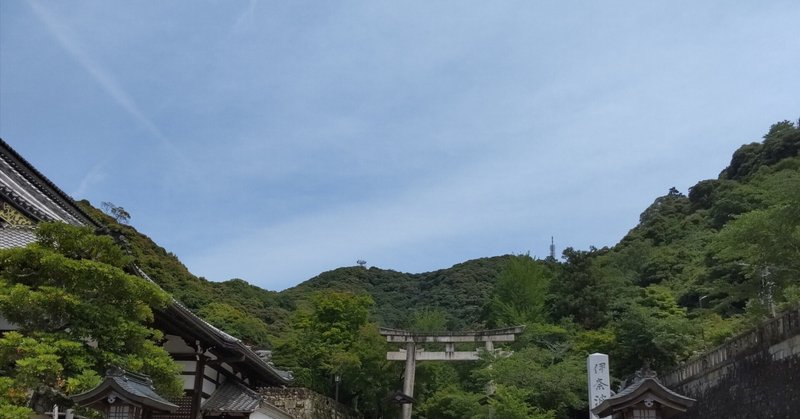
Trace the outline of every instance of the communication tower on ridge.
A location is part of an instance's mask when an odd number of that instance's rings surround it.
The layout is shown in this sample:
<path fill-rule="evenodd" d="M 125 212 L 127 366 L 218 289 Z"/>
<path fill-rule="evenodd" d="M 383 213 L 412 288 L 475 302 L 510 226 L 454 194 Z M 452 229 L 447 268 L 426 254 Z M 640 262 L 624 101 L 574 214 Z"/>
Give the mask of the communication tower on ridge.
<path fill-rule="evenodd" d="M 551 237 L 551 243 L 549 248 L 550 250 L 550 258 L 554 260 L 555 260 L 555 250 L 554 239 L 552 235 Z"/>

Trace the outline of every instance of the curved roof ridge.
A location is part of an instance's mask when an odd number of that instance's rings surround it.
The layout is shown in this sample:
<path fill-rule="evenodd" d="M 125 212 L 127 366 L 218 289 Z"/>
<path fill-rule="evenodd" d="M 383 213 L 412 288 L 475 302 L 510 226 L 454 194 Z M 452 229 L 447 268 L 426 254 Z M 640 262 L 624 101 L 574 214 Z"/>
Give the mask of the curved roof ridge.
<path fill-rule="evenodd" d="M 246 359 L 285 385 L 294 380 L 291 371 L 280 370 L 269 363 L 256 354 L 250 347 L 244 344 L 241 340 L 213 325 L 193 312 L 173 297 L 170 295 L 171 301 L 169 306 L 173 307 L 175 311 L 197 326 L 221 340 L 224 346 L 239 353 Z M 133 264 L 134 270 L 142 277 L 158 286 L 158 284 L 151 278 L 137 265 Z"/>

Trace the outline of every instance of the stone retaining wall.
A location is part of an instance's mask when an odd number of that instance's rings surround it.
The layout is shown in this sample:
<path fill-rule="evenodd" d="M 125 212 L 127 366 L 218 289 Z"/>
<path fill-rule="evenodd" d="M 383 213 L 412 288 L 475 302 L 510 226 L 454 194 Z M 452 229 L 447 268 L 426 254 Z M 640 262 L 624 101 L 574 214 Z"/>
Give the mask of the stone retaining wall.
<path fill-rule="evenodd" d="M 800 309 L 794 309 L 766 322 L 754 329 L 742 334 L 663 376 L 662 383 L 681 394 L 697 399 L 697 403 L 685 414 L 678 417 L 682 419 L 707 418 L 781 418 L 800 417 Z"/>
<path fill-rule="evenodd" d="M 260 389 L 260 393 L 263 400 L 294 416 L 295 419 L 361 419 L 361 416 L 352 411 L 344 405 L 311 390 L 304 388 L 277 388 L 272 387 Z"/>

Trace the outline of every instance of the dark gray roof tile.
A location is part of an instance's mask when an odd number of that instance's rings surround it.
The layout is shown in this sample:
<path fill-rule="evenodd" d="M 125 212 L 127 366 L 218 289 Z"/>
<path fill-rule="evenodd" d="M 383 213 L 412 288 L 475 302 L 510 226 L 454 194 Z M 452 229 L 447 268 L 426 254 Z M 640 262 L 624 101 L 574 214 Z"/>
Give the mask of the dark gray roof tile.
<path fill-rule="evenodd" d="M 258 408 L 260 399 L 258 394 L 254 391 L 247 388 L 243 385 L 233 380 L 228 380 L 221 385 L 202 406 L 203 411 L 209 413 L 249 413 L 253 412 Z"/>
<path fill-rule="evenodd" d="M 154 410 L 159 411 L 173 412 L 177 410 L 178 406 L 168 401 L 155 392 L 150 378 L 144 375 L 128 372 L 118 368 L 113 368 L 107 372 L 106 378 L 97 386 L 86 392 L 71 396 L 72 399 L 80 406 L 90 406 L 99 403 L 105 403 L 104 399 L 114 392 L 126 399 Z"/>
<path fill-rule="evenodd" d="M 165 404 L 172 404 L 155 392 L 152 381 L 146 376 L 129 372 L 123 372 L 108 376 L 113 379 L 117 384 L 131 394 L 154 401 Z"/>

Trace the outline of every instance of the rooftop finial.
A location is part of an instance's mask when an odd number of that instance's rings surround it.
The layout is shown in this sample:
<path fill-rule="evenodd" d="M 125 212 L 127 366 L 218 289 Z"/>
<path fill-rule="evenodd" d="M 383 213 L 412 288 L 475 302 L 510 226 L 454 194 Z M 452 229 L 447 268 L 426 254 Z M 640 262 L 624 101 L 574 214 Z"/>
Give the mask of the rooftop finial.
<path fill-rule="evenodd" d="M 637 379 L 652 378 L 657 378 L 657 373 L 651 369 L 650 365 L 651 363 L 649 359 L 645 359 L 641 368 L 635 372 L 636 377 Z"/>

